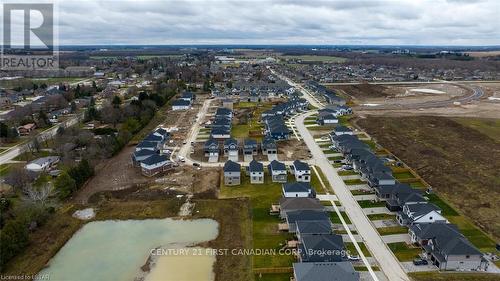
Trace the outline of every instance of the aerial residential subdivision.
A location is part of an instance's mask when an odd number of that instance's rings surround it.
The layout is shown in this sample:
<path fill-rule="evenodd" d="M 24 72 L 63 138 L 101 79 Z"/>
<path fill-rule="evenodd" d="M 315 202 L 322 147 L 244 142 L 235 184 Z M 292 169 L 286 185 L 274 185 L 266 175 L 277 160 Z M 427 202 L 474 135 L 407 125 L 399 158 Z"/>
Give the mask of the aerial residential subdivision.
<path fill-rule="evenodd" d="M 224 281 L 443 280 L 500 280 L 500 78 L 500 27 L 494 12 L 500 8 L 494 1 L 473 2 L 449 1 L 353 1 L 299 2 L 256 1 L 148 1 L 35 1 L 1 3 L 4 15 L 0 86 L 0 280 L 93 280 Z"/>

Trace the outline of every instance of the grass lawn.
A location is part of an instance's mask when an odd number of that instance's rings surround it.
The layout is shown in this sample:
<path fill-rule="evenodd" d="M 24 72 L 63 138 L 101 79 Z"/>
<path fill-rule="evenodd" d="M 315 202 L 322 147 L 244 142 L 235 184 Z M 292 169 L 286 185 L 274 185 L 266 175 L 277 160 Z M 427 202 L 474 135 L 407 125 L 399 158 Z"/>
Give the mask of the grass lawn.
<path fill-rule="evenodd" d="M 256 102 L 238 102 L 240 103 L 233 105 L 237 108 L 244 108 L 257 107 L 258 103 Z"/>
<path fill-rule="evenodd" d="M 333 127 L 334 126 L 328 126 L 321 125 L 317 126 L 309 127 L 306 129 L 313 131 L 322 131 L 320 130 L 331 131 Z"/>
<path fill-rule="evenodd" d="M 404 179 L 415 178 L 415 177 L 411 172 L 407 171 L 406 172 L 394 173 L 393 174 L 394 178 L 399 179 Z"/>
<path fill-rule="evenodd" d="M 305 121 L 304 124 L 307 125 L 317 124 L 315 120 L 308 120 L 310 121 Z"/>
<path fill-rule="evenodd" d="M 471 273 L 439 272 L 413 272 L 408 274 L 413 280 L 418 281 L 498 281 L 498 274 L 478 273 Z"/>
<path fill-rule="evenodd" d="M 331 212 L 330 215 L 330 220 L 331 220 L 333 224 L 341 224 L 340 218 L 338 216 L 336 212 Z M 344 219 L 344 220 L 346 223 L 347 224 L 351 224 L 351 222 L 349 218 L 345 212 L 340 212 L 340 213 Z"/>
<path fill-rule="evenodd" d="M 406 227 L 402 226 L 390 226 L 392 227 L 387 227 L 377 228 L 377 230 L 380 234 L 381 235 L 401 234 L 408 233 L 408 229 Z"/>
<path fill-rule="evenodd" d="M 376 202 L 371 200 L 360 200 L 362 201 L 357 201 L 361 208 L 368 208 L 379 207 L 383 207 L 385 206 L 385 202 L 381 201 L 380 202 Z"/>
<path fill-rule="evenodd" d="M 347 242 L 343 244 L 345 244 L 346 248 L 352 256 L 353 255 L 357 255 L 357 252 L 354 246 L 354 243 L 350 242 Z M 371 254 L 363 242 L 359 242 L 358 244 L 361 249 L 361 250 L 365 256 L 366 257 L 371 257 Z"/>
<path fill-rule="evenodd" d="M 358 173 L 352 170 L 348 171 L 350 170 L 345 170 L 341 171 L 338 171 L 338 175 L 341 176 L 353 175 L 357 175 Z"/>
<path fill-rule="evenodd" d="M 344 180 L 344 183 L 347 185 L 353 185 L 363 184 L 367 183 L 365 182 L 360 179 L 350 179 L 348 180 Z"/>
<path fill-rule="evenodd" d="M 242 178 L 242 183 L 238 186 L 221 186 L 220 197 L 223 198 L 248 197 L 250 201 L 252 221 L 252 237 L 254 249 L 280 249 L 283 245 L 293 235 L 278 232 L 278 224 L 282 221 L 276 216 L 269 215 L 269 211 L 271 204 L 278 202 L 281 197 L 281 183 L 272 183 L 269 175 L 266 175 L 266 184 L 256 185 L 251 185 L 248 178 L 245 174 Z M 253 268 L 289 267 L 294 260 L 293 256 L 278 255 L 276 256 L 253 256 Z"/>
<path fill-rule="evenodd" d="M 329 148 L 331 145 L 331 143 L 330 143 L 326 142 L 328 143 L 319 144 L 319 147 L 322 148 Z"/>
<path fill-rule="evenodd" d="M 235 138 L 247 138 L 249 135 L 249 125 L 244 124 L 242 125 L 233 125 L 231 129 L 231 136 Z"/>
<path fill-rule="evenodd" d="M 311 185 L 315 188 L 316 192 L 323 191 L 323 187 L 320 182 L 318 176 L 320 177 L 328 192 L 330 192 L 330 194 L 333 194 L 333 190 L 331 189 L 328 181 L 322 170 L 317 166 L 315 166 L 317 173 L 316 175 L 316 172 L 310 172 L 312 173 L 311 178 Z"/>
<path fill-rule="evenodd" d="M 388 214 L 370 214 L 366 216 L 371 220 L 394 220 L 396 219 L 396 215 Z"/>
<path fill-rule="evenodd" d="M 459 215 L 454 209 L 440 198 L 435 194 L 426 194 L 426 197 L 428 197 L 430 202 L 438 206 L 442 210 L 442 214 L 445 216 L 455 216 Z"/>
<path fill-rule="evenodd" d="M 13 160 L 18 161 L 31 161 L 38 158 L 53 155 L 53 153 L 46 151 L 41 150 L 41 151 L 32 153 L 28 151 L 29 152 L 25 152 L 15 157 Z"/>
<path fill-rule="evenodd" d="M 366 195 L 373 194 L 376 192 L 369 190 L 371 191 L 368 191 L 361 189 L 359 190 L 351 190 L 351 194 L 354 195 Z"/>
<path fill-rule="evenodd" d="M 375 151 L 377 146 L 375 142 L 372 140 L 362 140 L 362 142 L 363 142 L 369 146 L 373 151 Z"/>
<path fill-rule="evenodd" d="M 399 261 L 411 261 L 415 258 L 420 254 L 422 250 L 419 248 L 411 248 L 403 242 L 399 242 L 397 243 L 389 243 L 387 244 L 388 246 L 393 252 Z"/>
<path fill-rule="evenodd" d="M 256 281 L 290 281 L 290 277 L 294 274 L 290 273 L 267 273 L 263 274 L 255 274 L 254 279 Z"/>
<path fill-rule="evenodd" d="M 412 188 L 421 189 L 425 189 L 427 187 L 422 181 L 419 181 L 415 182 L 409 183 Z"/>

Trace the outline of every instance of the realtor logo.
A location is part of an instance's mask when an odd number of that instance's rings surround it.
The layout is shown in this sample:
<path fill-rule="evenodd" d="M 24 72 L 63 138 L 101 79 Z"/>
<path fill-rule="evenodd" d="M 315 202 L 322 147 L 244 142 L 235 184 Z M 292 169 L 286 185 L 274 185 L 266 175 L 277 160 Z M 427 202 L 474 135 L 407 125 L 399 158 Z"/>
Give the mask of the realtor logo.
<path fill-rule="evenodd" d="M 1 66 L 1 70 L 52 70 L 58 67 L 57 47 L 55 43 L 55 30 L 54 3 L 5 3 L 2 5 L 3 11 L 2 30 L 3 34 Z"/>

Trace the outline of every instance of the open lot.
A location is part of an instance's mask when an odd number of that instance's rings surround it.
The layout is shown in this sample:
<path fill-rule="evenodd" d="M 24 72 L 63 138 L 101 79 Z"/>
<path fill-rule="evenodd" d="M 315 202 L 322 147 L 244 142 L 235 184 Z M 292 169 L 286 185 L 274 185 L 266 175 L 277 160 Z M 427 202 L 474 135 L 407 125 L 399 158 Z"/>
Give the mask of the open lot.
<path fill-rule="evenodd" d="M 498 215 L 500 211 L 500 207 L 497 202 L 500 197 L 500 162 L 495 160 L 500 158 L 500 144 L 485 134 L 447 118 L 434 117 L 408 117 L 404 118 L 374 117 L 358 120 L 358 124 L 363 128 L 382 145 L 403 160 L 431 185 L 439 196 L 443 197 L 452 207 L 472 220 L 485 231 L 498 239 L 500 235 L 500 222 Z M 471 235 L 464 233 L 472 242 L 485 241 L 479 248 L 490 249 L 494 246 L 494 242 L 477 229 L 473 236 L 480 235 L 481 239 L 471 239 Z M 444 209 L 445 213 L 451 210 Z"/>

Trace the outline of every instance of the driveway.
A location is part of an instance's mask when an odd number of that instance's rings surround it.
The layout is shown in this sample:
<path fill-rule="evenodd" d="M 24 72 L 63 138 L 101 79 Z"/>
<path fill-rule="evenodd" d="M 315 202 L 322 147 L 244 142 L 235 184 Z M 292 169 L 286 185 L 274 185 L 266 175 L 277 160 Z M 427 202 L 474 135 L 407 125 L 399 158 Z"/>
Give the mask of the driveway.
<path fill-rule="evenodd" d="M 304 125 L 305 118 L 313 114 L 310 112 L 301 115 L 296 118 L 296 126 L 298 131 L 306 144 L 311 151 L 316 165 L 320 167 L 342 205 L 345 207 L 351 221 L 355 226 L 358 232 L 363 239 L 365 244 L 378 262 L 381 269 L 390 280 L 410 280 L 408 276 L 394 255 L 384 242 L 379 234 L 370 222 L 364 211 L 359 205 L 352 195 L 350 191 L 323 153 L 320 147 L 319 147 L 310 133 Z M 373 279 L 378 280 L 376 276 L 372 275 Z"/>

